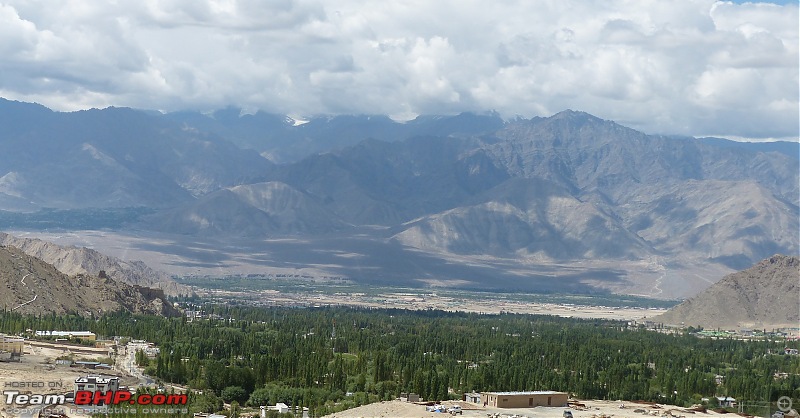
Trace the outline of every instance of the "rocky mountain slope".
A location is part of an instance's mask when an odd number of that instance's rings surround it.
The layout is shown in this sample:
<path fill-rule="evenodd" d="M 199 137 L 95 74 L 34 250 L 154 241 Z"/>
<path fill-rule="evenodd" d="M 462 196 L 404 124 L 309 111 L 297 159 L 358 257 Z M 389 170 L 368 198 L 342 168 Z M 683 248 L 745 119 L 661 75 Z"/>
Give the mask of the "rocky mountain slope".
<path fill-rule="evenodd" d="M 512 122 L 490 136 L 467 138 L 418 137 L 393 143 L 370 140 L 334 153 L 312 156 L 297 163 L 276 168 L 273 177 L 311 195 L 324 207 L 353 225 L 383 225 L 395 231 L 394 240 L 427 251 L 465 255 L 484 254 L 503 257 L 533 257 L 546 261 L 662 257 L 681 263 L 712 262 L 737 270 L 776 252 L 796 254 L 800 248 L 796 233 L 798 226 L 798 159 L 776 152 L 755 152 L 745 148 L 707 144 L 694 139 L 651 136 L 581 112 L 565 111 L 551 117 Z"/>
<path fill-rule="evenodd" d="M 55 267 L 25 253 L 13 246 L 0 246 L 0 289 L 4 289 L 0 294 L 0 305 L 3 309 L 28 314 L 40 314 L 53 313 L 58 314 L 75 313 L 81 315 L 96 315 L 101 313 L 123 310 L 135 313 L 142 313 L 162 315 L 175 315 L 179 313 L 165 299 L 163 292 L 152 289 L 133 286 L 105 277 L 84 275 L 68 276 L 58 271 Z"/>
<path fill-rule="evenodd" d="M 321 206 L 314 198 L 281 182 L 268 182 L 237 186 L 220 190 L 206 195 L 187 205 L 154 216 L 147 220 L 148 225 L 183 234 L 198 235 L 222 235 L 231 234 L 239 236 L 256 237 L 284 236 L 288 234 L 322 234 L 333 231 L 344 229 L 347 225 L 335 215 Z"/>
<path fill-rule="evenodd" d="M 730 274 L 698 295 L 674 307 L 664 314 L 653 318 L 654 321 L 672 325 L 701 326 L 708 329 L 723 328 L 746 328 L 767 329 L 784 326 L 797 327 L 800 322 L 800 258 L 795 256 L 775 255 L 746 270 Z"/>
<path fill-rule="evenodd" d="M 126 261 L 105 255 L 95 250 L 83 247 L 71 247 L 60 246 L 44 240 L 27 238 L 20 238 L 0 232 L 0 245 L 14 247 L 21 250 L 28 255 L 34 257 L 54 266 L 59 271 L 69 276 L 83 275 L 96 277 L 103 271 L 111 278 L 135 286 L 162 289 L 166 295 L 174 296 L 192 294 L 190 289 L 177 283 L 166 274 L 151 268 L 140 261 Z"/>
<path fill-rule="evenodd" d="M 545 180 L 535 179 L 513 178 L 479 196 L 480 203 L 456 208 L 407 223 L 405 230 L 394 237 L 403 243 L 418 248 L 476 255 L 484 254 L 506 256 L 510 254 L 529 255 L 538 254 L 551 259 L 612 258 L 639 259 L 653 250 L 644 239 L 629 231 L 616 219 L 589 202 L 584 202 L 572 195 L 563 187 Z"/>

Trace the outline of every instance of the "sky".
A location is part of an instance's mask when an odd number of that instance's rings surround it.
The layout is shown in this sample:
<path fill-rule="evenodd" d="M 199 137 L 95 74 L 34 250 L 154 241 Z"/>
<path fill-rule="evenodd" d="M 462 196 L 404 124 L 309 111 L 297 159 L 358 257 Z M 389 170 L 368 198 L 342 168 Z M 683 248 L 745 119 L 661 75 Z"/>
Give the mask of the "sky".
<path fill-rule="evenodd" d="M 581 110 L 652 134 L 709 135 L 751 140 L 798 139 L 800 115 L 798 1 L 744 3 L 706 0 L 502 0 L 406 0 L 402 1 L 310 0 L 237 1 L 233 0 L 0 0 L 0 97 L 43 104 L 58 111 L 122 106 L 165 111 L 192 110 L 208 111 L 231 106 L 301 117 L 322 114 L 385 114 L 402 121 L 423 114 L 496 111 L 506 118 L 548 116 L 566 109 Z"/>

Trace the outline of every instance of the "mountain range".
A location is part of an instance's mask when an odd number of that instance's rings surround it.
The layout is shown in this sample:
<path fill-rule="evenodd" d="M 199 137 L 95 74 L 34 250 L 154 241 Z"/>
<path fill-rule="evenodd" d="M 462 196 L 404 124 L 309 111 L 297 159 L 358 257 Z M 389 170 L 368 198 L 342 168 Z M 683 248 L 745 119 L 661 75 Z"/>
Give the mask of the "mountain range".
<path fill-rule="evenodd" d="M 494 113 L 420 117 L 400 123 L 383 116 L 324 116 L 303 120 L 260 112 L 249 116 L 234 107 L 209 114 L 185 112 L 163 114 L 116 108 L 68 113 L 53 112 L 39 105 L 0 100 L 0 123 L 9 128 L 0 132 L 0 209 L 12 214 L 49 208 L 77 211 L 99 208 L 147 207 L 148 211 L 104 232 L 110 239 L 130 243 L 133 254 L 171 253 L 170 261 L 157 261 L 158 267 L 177 274 L 283 273 L 300 269 L 318 275 L 345 277 L 366 283 L 388 281 L 402 285 L 457 284 L 468 288 L 637 293 L 659 297 L 683 297 L 695 294 L 725 275 L 776 253 L 798 254 L 799 143 L 742 144 L 722 139 L 648 135 L 586 113 L 568 110 L 549 117 L 504 121 Z"/>
<path fill-rule="evenodd" d="M 69 113 L 53 112 L 39 105 L 0 100 L 0 155 L 0 208 L 14 210 L 30 210 L 43 207 L 62 209 L 96 207 L 170 207 L 226 186 L 240 183 L 263 172 L 272 164 L 254 151 L 241 149 L 213 135 L 199 132 L 141 112 L 124 108 L 112 108 Z"/>

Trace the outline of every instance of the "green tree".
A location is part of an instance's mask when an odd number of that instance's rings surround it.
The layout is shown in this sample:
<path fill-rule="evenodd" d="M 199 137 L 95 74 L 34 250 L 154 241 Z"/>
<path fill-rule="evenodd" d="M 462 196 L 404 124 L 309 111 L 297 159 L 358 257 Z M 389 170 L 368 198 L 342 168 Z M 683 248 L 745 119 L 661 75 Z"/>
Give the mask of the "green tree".
<path fill-rule="evenodd" d="M 231 403 L 235 401 L 243 403 L 248 399 L 248 394 L 245 389 L 240 386 L 229 386 L 223 389 L 220 396 L 224 402 Z"/>

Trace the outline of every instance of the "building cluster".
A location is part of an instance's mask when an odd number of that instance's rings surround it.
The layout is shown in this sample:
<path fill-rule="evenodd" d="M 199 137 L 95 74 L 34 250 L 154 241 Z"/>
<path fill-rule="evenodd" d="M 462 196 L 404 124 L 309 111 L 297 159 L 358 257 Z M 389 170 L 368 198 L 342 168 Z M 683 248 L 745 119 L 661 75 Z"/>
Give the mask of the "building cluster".
<path fill-rule="evenodd" d="M 798 340 L 798 329 L 794 328 L 782 328 L 770 331 L 753 329 L 742 328 L 742 329 L 718 330 L 701 330 L 694 332 L 695 336 L 715 339 L 726 338 L 732 338 L 745 340 L 758 339 L 784 339 L 788 341 Z"/>
<path fill-rule="evenodd" d="M 148 342 L 144 340 L 131 340 L 127 346 L 127 350 L 134 353 L 138 351 L 142 351 L 147 358 L 153 359 L 157 357 L 160 352 L 160 348 L 156 347 L 154 343 Z"/>
<path fill-rule="evenodd" d="M 188 322 L 192 322 L 198 320 L 224 320 L 225 318 L 217 314 L 211 313 L 206 313 L 202 311 L 198 310 L 192 310 L 188 309 L 183 311 L 186 317 Z M 226 320 L 231 321 L 231 317 Z"/>
<path fill-rule="evenodd" d="M 296 414 L 302 411 L 302 418 L 309 418 L 309 408 L 305 407 L 295 407 L 294 411 L 289 406 L 284 403 L 278 403 L 273 406 L 260 406 L 260 418 L 266 418 L 269 411 L 275 411 L 281 414 L 285 414 L 291 412 Z"/>
<path fill-rule="evenodd" d="M 506 392 L 480 392 L 464 393 L 462 396 L 462 401 L 480 405 L 485 407 L 504 408 L 531 408 L 540 406 L 551 407 L 563 407 L 568 405 L 569 393 L 552 391 L 508 391 Z M 400 400 L 406 402 L 419 402 L 424 401 L 415 393 L 400 393 Z"/>

